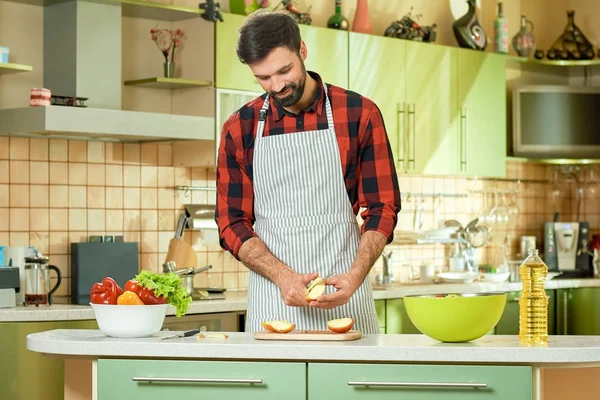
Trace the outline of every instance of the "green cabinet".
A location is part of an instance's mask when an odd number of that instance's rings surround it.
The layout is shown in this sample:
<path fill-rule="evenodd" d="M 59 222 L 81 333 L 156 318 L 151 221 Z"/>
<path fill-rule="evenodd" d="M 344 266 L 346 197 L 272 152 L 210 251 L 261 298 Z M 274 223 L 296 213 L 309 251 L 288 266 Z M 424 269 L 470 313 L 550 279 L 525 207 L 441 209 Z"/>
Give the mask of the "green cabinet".
<path fill-rule="evenodd" d="M 310 26 L 300 25 L 301 36 L 306 44 L 308 53 L 305 65 L 307 69 L 319 73 L 325 82 L 346 88 L 348 84 L 348 32 Z M 246 17 L 241 15 L 229 14 L 224 14 L 224 22 L 215 24 L 215 87 L 220 88 L 248 91 L 264 91 L 256 80 L 248 66 L 240 62 L 236 53 L 236 47 L 238 36 L 238 31 Z"/>
<path fill-rule="evenodd" d="M 26 346 L 26 338 L 28 334 L 58 329 L 99 329 L 95 320 L 77 321 L 22 322 L 4 322 L 0 323 L 0 389 L 0 399 L 23 400 L 41 399 L 48 400 L 62 400 L 64 396 L 64 359 L 49 357 L 37 352 L 29 351 Z"/>
<path fill-rule="evenodd" d="M 424 174 L 449 174 L 457 163 L 456 161 L 458 144 L 457 137 L 457 61 L 456 49 L 451 47 L 413 42 L 408 41 L 406 45 L 406 68 L 405 72 L 406 88 L 406 126 L 404 140 L 407 157 L 405 172 Z"/>
<path fill-rule="evenodd" d="M 349 38 L 349 88 L 375 101 L 382 113 L 398 171 L 421 174 L 504 176 L 506 171 L 506 99 L 504 59 L 497 55 L 452 47 L 366 35 L 351 32 Z"/>
<path fill-rule="evenodd" d="M 421 333 L 412 323 L 406 311 L 406 308 L 402 299 L 390 299 L 386 301 L 386 334 L 419 334 Z"/>
<path fill-rule="evenodd" d="M 403 170 L 406 163 L 404 129 L 407 113 L 404 96 L 406 91 L 405 68 L 404 62 L 406 49 L 406 41 L 390 38 L 349 32 L 349 89 L 375 102 L 379 108 L 384 121 L 388 137 L 398 170 Z"/>
<path fill-rule="evenodd" d="M 345 399 L 349 400 L 360 399 L 378 399 L 451 400 L 507 399 L 516 400 L 532 400 L 532 369 L 527 366 L 478 366 L 456 365 L 413 365 L 369 364 L 340 364 L 308 363 L 308 400 Z"/>
<path fill-rule="evenodd" d="M 458 172 L 463 175 L 496 176 L 506 176 L 506 99 L 505 56 L 466 49 L 456 49 L 458 56 L 458 91 L 459 121 Z"/>
<path fill-rule="evenodd" d="M 230 14 L 224 14 L 224 22 L 215 23 L 215 87 L 220 88 L 233 89 L 247 91 L 257 91 L 264 92 L 247 65 L 241 63 L 238 58 L 236 52 L 236 47 L 238 36 L 238 30 L 245 18 L 245 16 Z"/>
<path fill-rule="evenodd" d="M 520 291 L 507 292 L 507 303 L 503 314 L 495 329 L 495 334 L 500 335 L 519 335 L 519 299 L 521 295 Z M 546 290 L 546 294 L 548 298 L 548 335 L 556 335 L 556 290 Z"/>
<path fill-rule="evenodd" d="M 386 312 L 385 308 L 386 306 L 386 301 L 384 300 L 375 300 L 375 306 L 379 325 L 380 333 L 385 334 L 386 332 Z"/>
<path fill-rule="evenodd" d="M 279 398 L 293 400 L 306 400 L 306 365 L 301 363 L 246 362 L 147 360 L 131 360 L 99 359 L 98 364 L 98 400 L 142 399 L 146 400 L 189 399 L 211 398 L 218 399 L 233 399 L 237 398 L 251 400 Z"/>
<path fill-rule="evenodd" d="M 556 301 L 556 318 L 557 334 L 582 335 L 600 335 L 600 288 L 576 288 L 574 289 L 561 289 L 557 290 Z"/>

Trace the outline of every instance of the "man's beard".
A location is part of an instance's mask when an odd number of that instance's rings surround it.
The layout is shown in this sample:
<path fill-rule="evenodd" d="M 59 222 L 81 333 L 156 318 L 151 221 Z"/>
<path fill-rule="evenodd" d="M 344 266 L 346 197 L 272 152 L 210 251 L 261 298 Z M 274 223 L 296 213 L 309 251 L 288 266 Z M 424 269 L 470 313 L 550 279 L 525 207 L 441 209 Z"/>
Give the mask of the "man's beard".
<path fill-rule="evenodd" d="M 306 81 L 306 70 L 304 65 L 302 62 L 302 76 L 298 84 L 294 83 L 289 83 L 279 92 L 271 92 L 269 93 L 280 106 L 285 107 L 290 107 L 294 105 L 299 102 L 304 92 L 305 85 Z M 290 88 L 292 92 L 283 98 L 279 98 L 278 94 L 284 93 Z"/>

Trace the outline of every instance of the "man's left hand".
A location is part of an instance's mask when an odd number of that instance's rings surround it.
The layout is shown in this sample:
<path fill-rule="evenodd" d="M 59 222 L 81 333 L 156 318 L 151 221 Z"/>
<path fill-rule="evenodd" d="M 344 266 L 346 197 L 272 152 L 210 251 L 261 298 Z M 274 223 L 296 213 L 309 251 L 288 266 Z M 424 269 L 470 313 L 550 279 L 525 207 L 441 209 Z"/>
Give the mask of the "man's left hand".
<path fill-rule="evenodd" d="M 329 309 L 341 306 L 347 303 L 358 288 L 362 283 L 359 278 L 349 273 L 345 274 L 335 275 L 325 279 L 325 284 L 330 285 L 335 287 L 337 291 L 333 293 L 319 296 L 315 301 L 311 301 L 309 305 L 316 308 Z"/>

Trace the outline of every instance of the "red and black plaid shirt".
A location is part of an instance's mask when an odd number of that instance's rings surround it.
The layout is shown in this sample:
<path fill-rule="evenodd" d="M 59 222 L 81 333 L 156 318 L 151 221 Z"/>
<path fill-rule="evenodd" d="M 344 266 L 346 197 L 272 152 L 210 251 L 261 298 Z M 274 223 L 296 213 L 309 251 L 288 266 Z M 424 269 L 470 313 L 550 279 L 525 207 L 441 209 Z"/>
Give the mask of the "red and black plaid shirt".
<path fill-rule="evenodd" d="M 328 94 L 331 104 L 347 193 L 356 215 L 361 207 L 366 209 L 360 214 L 364 221 L 362 232 L 373 230 L 383 233 L 391 242 L 401 206 L 400 195 L 394 161 L 381 113 L 372 101 L 355 93 L 336 86 L 328 85 Z M 221 247 L 236 256 L 243 242 L 256 235 L 254 231 L 253 153 L 259 112 L 264 102 L 266 94 L 250 102 L 233 114 L 223 126 L 218 156 L 216 221 L 219 227 Z M 309 72 L 318 83 L 319 90 L 312 104 L 297 115 L 290 114 L 271 99 L 263 136 L 324 129 L 328 126 L 326 116 L 322 81 L 319 75 Z"/>

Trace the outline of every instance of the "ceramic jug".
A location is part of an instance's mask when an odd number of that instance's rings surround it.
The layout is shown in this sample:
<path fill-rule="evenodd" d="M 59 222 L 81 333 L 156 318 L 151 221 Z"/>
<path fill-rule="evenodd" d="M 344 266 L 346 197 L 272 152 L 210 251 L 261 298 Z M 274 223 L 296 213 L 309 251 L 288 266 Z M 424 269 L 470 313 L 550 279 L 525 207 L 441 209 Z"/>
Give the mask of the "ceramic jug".
<path fill-rule="evenodd" d="M 533 31 L 534 27 L 532 22 L 525 17 L 527 16 L 523 14 L 521 17 L 521 23 L 519 32 L 513 37 L 512 42 L 513 47 L 515 51 L 519 56 L 528 58 L 535 46 L 535 40 L 533 35 Z M 531 29 L 529 31 L 527 26 L 530 25 Z"/>

